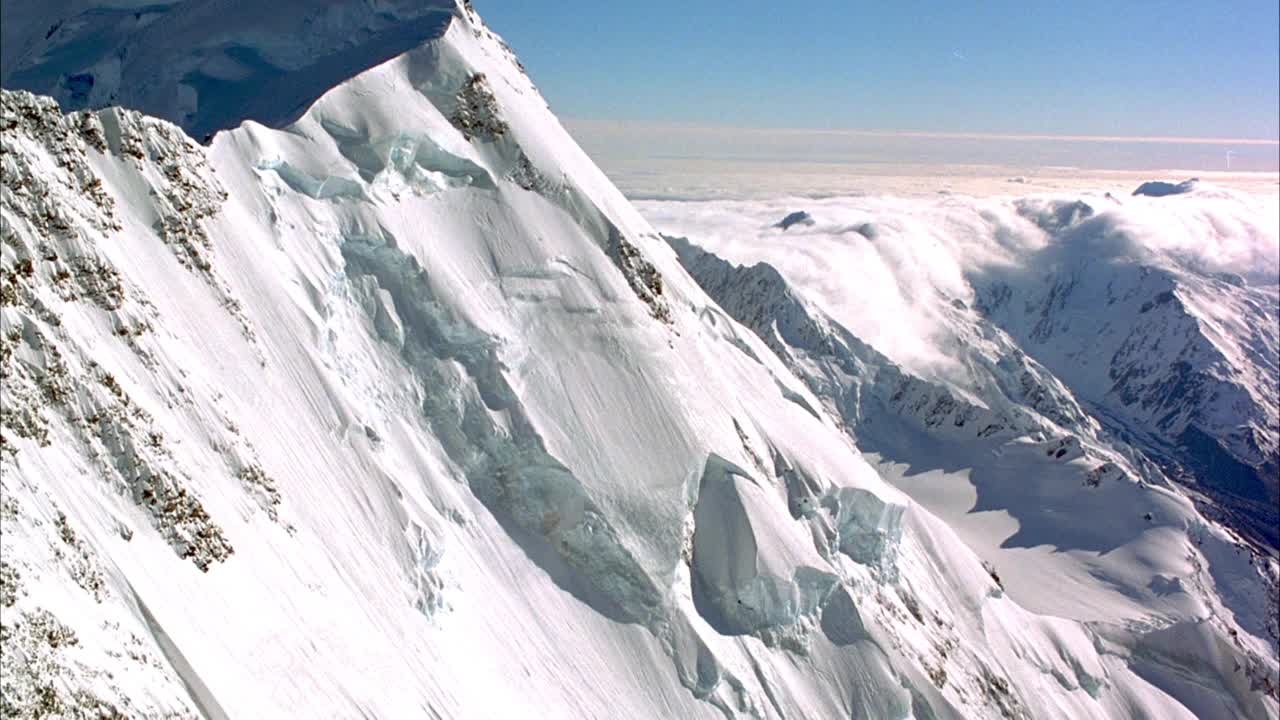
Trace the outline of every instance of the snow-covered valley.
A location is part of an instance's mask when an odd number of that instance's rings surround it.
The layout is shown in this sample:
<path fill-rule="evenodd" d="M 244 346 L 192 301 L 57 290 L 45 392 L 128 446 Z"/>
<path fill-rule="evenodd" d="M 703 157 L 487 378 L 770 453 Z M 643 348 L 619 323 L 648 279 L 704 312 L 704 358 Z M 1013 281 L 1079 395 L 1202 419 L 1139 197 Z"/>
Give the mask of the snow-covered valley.
<path fill-rule="evenodd" d="M 0 682 L 5 717 L 1126 718 L 1274 718 L 1280 715 L 1276 554 L 1240 514 L 1275 506 L 1276 362 L 1275 200 L 1206 189 L 1109 213 L 1100 198 L 974 202 L 959 211 L 901 197 L 809 202 L 814 224 L 772 229 L 786 203 L 629 203 L 565 132 L 507 47 L 467 5 L 371 3 L 367 12 L 332 13 L 314 48 L 278 41 L 315 9 L 303 2 L 276 27 L 251 33 L 246 12 L 210 16 L 176 5 L 5 8 L 5 27 L 57 25 L 41 47 L 7 45 L 0 125 L 0 379 Z M 1264 496 L 1181 453 L 1191 429 L 1235 465 L 1257 470 Z M 163 62 L 113 62 L 164 33 L 210 41 L 168 44 Z M 281 90 L 265 108 L 234 93 L 267 77 Z M 14 87 L 42 88 L 67 103 L 131 105 L 74 112 Z M 1132 226 L 1175 227 L 1162 241 Z"/>

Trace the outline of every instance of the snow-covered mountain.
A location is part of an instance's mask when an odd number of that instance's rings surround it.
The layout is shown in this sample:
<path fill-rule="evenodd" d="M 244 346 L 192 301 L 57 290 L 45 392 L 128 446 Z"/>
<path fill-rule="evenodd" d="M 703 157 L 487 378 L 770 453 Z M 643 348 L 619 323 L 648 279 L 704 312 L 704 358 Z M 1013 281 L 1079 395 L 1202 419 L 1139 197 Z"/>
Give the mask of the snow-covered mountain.
<path fill-rule="evenodd" d="M 644 203 L 655 219 L 744 263 L 762 260 L 782 263 L 783 273 L 836 311 L 858 339 L 893 352 L 901 362 L 984 405 L 1011 398 L 1041 411 L 1079 413 L 1188 487 L 1205 509 L 1274 554 L 1280 543 L 1280 359 L 1280 275 L 1276 197 L 1253 198 L 1223 189 L 1190 186 L 1180 197 L 1136 198 L 1122 204 L 1112 196 L 964 199 L 839 199 L 815 202 L 825 215 L 795 236 L 764 224 L 781 206 L 756 203 Z M 1047 390 L 1034 399 L 1006 389 L 1024 383 Z"/>
<path fill-rule="evenodd" d="M 887 479 L 943 518 L 1001 572 L 1002 587 L 1023 604 L 1049 614 L 1107 625 L 1143 607 L 1142 615 L 1165 602 L 1167 576 L 1133 572 L 1132 556 L 1153 526 L 1197 527 L 1204 522 L 1186 507 L 1162 506 L 1169 483 L 1159 467 L 1140 451 L 1108 433 L 1076 403 L 1068 389 L 1010 343 L 1008 336 L 980 317 L 969 326 L 979 332 L 965 341 L 990 361 L 968 365 L 973 385 L 985 388 L 976 399 L 954 384 L 913 375 L 853 335 L 768 265 L 736 266 L 680 238 L 668 238 L 686 267 L 723 309 L 762 339 L 815 394 Z M 1257 617 L 1262 636 L 1278 637 L 1274 608 Z M 1060 593 L 1069 578 L 1080 578 L 1079 589 L 1067 596 Z M 1013 523 L 975 517 L 975 513 L 1005 514 Z M 1260 607 L 1273 608 L 1277 599 L 1272 586 Z M 1249 562 L 1266 558 L 1249 552 Z"/>
<path fill-rule="evenodd" d="M 6 717 L 558 717 L 1151 718 L 1277 717 L 1277 565 L 1198 510 L 1143 454 L 1105 428 L 1065 375 L 1020 346 L 1019 325 L 992 312 L 969 323 L 973 381 L 952 384 L 879 351 L 767 268 L 743 271 L 684 245 L 675 253 L 567 136 L 507 48 L 465 4 L 284 4 L 269 27 L 243 2 L 152 5 L 4 4 L 4 84 L 42 90 L 74 105 L 129 104 L 65 114 L 51 98 L 5 89 L 0 114 L 0 364 L 4 399 L 0 422 L 0 683 Z M 970 479 L 979 505 L 907 491 L 928 474 Z"/>
<path fill-rule="evenodd" d="M 1108 423 L 1209 498 L 1229 522 L 1271 548 L 1280 548 L 1280 289 L 1280 269 L 1273 266 L 1248 279 L 1234 272 L 1216 271 L 1176 254 L 1128 262 L 1125 245 L 1145 231 L 1156 232 L 1170 220 L 1194 226 L 1235 221 L 1213 194 L 1205 193 L 1193 207 L 1181 206 L 1171 197 L 1156 217 L 1133 213 L 1095 213 L 1085 202 L 1022 204 L 1021 209 L 1051 235 L 1051 242 L 1020 269 L 992 269 L 976 282 L 975 304 L 981 313 L 1010 332 L 1025 350 L 1042 360 Z"/>

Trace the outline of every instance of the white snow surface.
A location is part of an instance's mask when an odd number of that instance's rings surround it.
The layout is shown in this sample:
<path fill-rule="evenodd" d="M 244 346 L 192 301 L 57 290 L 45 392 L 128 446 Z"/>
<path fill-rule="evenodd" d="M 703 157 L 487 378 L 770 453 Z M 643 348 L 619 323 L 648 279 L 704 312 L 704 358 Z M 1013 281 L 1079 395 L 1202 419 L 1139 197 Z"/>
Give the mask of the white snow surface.
<path fill-rule="evenodd" d="M 1252 552 L 1173 487 L 1160 483 L 1090 419 L 1048 369 L 1025 363 L 1053 400 L 1047 405 L 979 383 L 950 382 L 946 351 L 883 342 L 888 326 L 863 349 L 836 329 L 863 331 L 847 314 L 802 313 L 841 341 L 818 348 L 772 342 L 692 278 L 674 252 L 569 138 L 504 45 L 469 9 L 459 8 L 439 37 L 338 84 L 281 130 L 248 121 L 202 148 L 171 124 L 118 108 L 63 116 L 50 99 L 4 91 L 0 301 L 4 413 L 0 423 L 2 676 L 5 715 L 184 717 L 947 718 L 1276 718 L 1275 559 Z M 1010 418 L 1006 430 L 979 440 L 903 408 L 878 378 L 936 407 L 944 389 L 962 416 Z M 864 384 L 884 431 L 866 433 L 833 392 Z M 964 284 L 940 269 L 932 285 L 959 298 Z M 1011 335 L 991 330 L 988 347 L 1013 355 Z M 1096 488 L 1083 482 L 1102 460 L 1114 464 Z M 974 491 L 997 494 L 990 507 L 971 507 Z M 878 446 L 863 456 L 860 431 Z"/>

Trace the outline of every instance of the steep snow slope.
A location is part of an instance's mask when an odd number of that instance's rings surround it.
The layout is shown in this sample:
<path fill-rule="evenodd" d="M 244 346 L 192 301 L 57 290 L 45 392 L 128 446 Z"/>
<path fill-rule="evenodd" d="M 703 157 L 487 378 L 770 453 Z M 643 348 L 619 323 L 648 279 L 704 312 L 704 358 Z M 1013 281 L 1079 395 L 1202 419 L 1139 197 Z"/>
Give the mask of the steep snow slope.
<path fill-rule="evenodd" d="M 970 539 L 889 485 L 840 428 L 850 420 L 701 290 L 662 241 L 565 134 L 508 51 L 467 8 L 458 8 L 435 39 L 332 88 L 282 130 L 248 122 L 201 148 L 174 126 L 125 109 L 62 115 L 50 99 L 5 91 L 0 125 L 4 146 L 0 306 L 3 388 L 2 690 L 6 712 L 225 717 L 1194 717 L 1276 717 L 1274 644 L 1261 625 L 1271 563 L 1255 563 L 1175 493 L 1151 489 L 1161 520 L 1122 548 L 1172 598 L 1105 622 L 1029 606 L 1000 587 Z M 1043 447 L 1007 440 L 1012 473 L 1044 468 Z M 1023 423 L 1046 423 L 1036 403 L 1015 394 L 1003 412 Z M 1078 406 L 1037 365 L 1026 363 L 1065 413 Z M 1080 578 L 1095 595 L 1121 605 L 1096 579 Z M 894 372 L 886 360 L 865 353 L 877 376 Z M 1098 439 L 1094 452 L 1125 459 Z"/>

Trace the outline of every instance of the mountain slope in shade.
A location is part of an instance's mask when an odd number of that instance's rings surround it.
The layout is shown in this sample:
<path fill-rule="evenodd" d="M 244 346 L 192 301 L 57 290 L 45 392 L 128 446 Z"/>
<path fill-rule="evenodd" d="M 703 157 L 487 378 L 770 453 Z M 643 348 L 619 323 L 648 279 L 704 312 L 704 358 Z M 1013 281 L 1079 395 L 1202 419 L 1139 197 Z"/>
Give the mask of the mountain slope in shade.
<path fill-rule="evenodd" d="M 282 130 L 248 121 L 202 147 L 170 123 L 119 107 L 64 115 L 50 98 L 3 92 L 0 286 L 2 489 L 3 700 L 6 714 L 172 717 L 855 717 L 1276 717 L 1276 652 L 1264 614 L 1276 564 L 1250 556 L 1175 491 L 1108 475 L 1092 490 L 1084 481 L 1096 457 L 1142 475 L 1041 365 L 1022 361 L 997 407 L 956 400 L 957 413 L 908 413 L 890 400 L 864 405 L 873 422 L 909 424 L 918 434 L 866 433 L 792 354 L 715 300 L 564 132 L 503 43 L 462 6 L 425 43 L 334 86 Z M 1009 427 L 968 451 L 989 453 L 992 477 L 1044 474 L 1035 491 L 1069 506 L 1103 497 L 1149 507 L 1151 524 L 1102 518 L 1070 536 L 1064 523 L 1025 524 L 1023 542 L 1009 548 L 949 514 L 950 504 L 916 502 L 889 484 L 906 460 L 886 445 L 863 457 L 862 438 L 917 438 L 954 475 L 957 436 L 928 417 L 1004 418 Z M 934 408 L 945 394 L 836 332 L 831 355 L 800 345 L 823 372 L 858 366 L 870 396 L 889 378 Z M 1067 572 L 1080 600 L 1056 604 L 1006 561 L 1019 553 Z M 217 127 L 226 117 L 214 96 L 183 127 Z M 1035 441 L 1028 432 L 1054 427 L 1063 435 Z"/>
<path fill-rule="evenodd" d="M 1133 448 L 1103 432 L 1056 378 L 1019 353 L 986 352 L 1002 360 L 974 372 L 988 374 L 979 383 L 1008 390 L 984 393 L 980 406 L 967 400 L 956 388 L 911 374 L 857 338 L 794 287 L 773 267 L 762 262 L 749 267 L 731 264 L 681 238 L 667 238 L 691 274 L 730 315 L 757 334 L 803 380 L 863 450 L 871 453 L 882 475 L 950 523 L 1000 573 L 1003 588 L 1021 604 L 1049 614 L 1083 620 L 1096 629 L 1146 623 L 1153 612 L 1167 620 L 1189 609 L 1169 609 L 1171 574 L 1152 565 L 1139 570 L 1131 563 L 1136 554 L 1152 559 L 1159 527 L 1167 522 L 1178 534 L 1203 523 L 1173 491 L 1158 467 Z M 1253 598 L 1236 604 L 1230 613 L 1249 622 L 1261 638 L 1280 638 L 1274 607 L 1277 589 L 1266 557 L 1242 544 L 1221 546 L 1214 554 L 1230 552 L 1265 570 Z M 987 327 L 987 338 L 996 345 L 1008 342 L 1001 331 Z M 1186 621 L 1197 625 L 1202 610 L 1189 611 Z M 1187 534 L 1193 543 L 1201 543 L 1195 528 Z"/>
<path fill-rule="evenodd" d="M 1280 387 L 1279 286 L 1160 257 L 1130 263 L 1123 245 L 1164 218 L 1103 215 L 1091 218 L 1092 210 L 1074 222 L 1049 228 L 1055 239 L 1020 271 L 991 271 L 977 283 L 976 307 L 986 316 L 1009 331 L 1028 352 L 1041 359 L 1113 426 L 1223 508 L 1228 519 L 1271 548 L 1280 547 Z M 1205 211 L 1171 206 L 1175 219 L 1188 224 L 1224 222 L 1211 204 Z"/>
<path fill-rule="evenodd" d="M 54 97 L 67 110 L 123 105 L 175 123 L 199 140 L 218 130 L 234 128 L 247 119 L 278 127 L 296 120 L 316 99 L 337 84 L 366 69 L 397 56 L 443 33 L 455 11 L 451 0 L 336 3 L 313 0 L 289 0 L 273 3 L 268 14 L 254 3 L 173 1 L 160 2 L 64 0 L 56 2 L 7 2 L 2 32 L 3 48 L 0 84 Z"/>
<path fill-rule="evenodd" d="M 1186 488 L 1202 507 L 1272 555 L 1276 552 L 1277 465 L 1280 458 L 1280 367 L 1280 307 L 1276 194 L 1247 194 L 1201 184 L 1191 192 L 1173 197 L 1117 199 L 1110 195 L 1014 197 L 889 197 L 873 195 L 806 201 L 816 224 L 784 234 L 771 226 L 777 216 L 796 207 L 795 198 L 772 201 L 641 202 L 641 209 L 665 229 L 685 236 L 736 263 L 769 262 L 860 339 L 914 374 L 938 382 L 981 406 L 1014 395 L 997 378 L 1018 375 L 993 366 L 1030 364 L 1053 375 L 1105 435 L 1121 440 Z"/>

